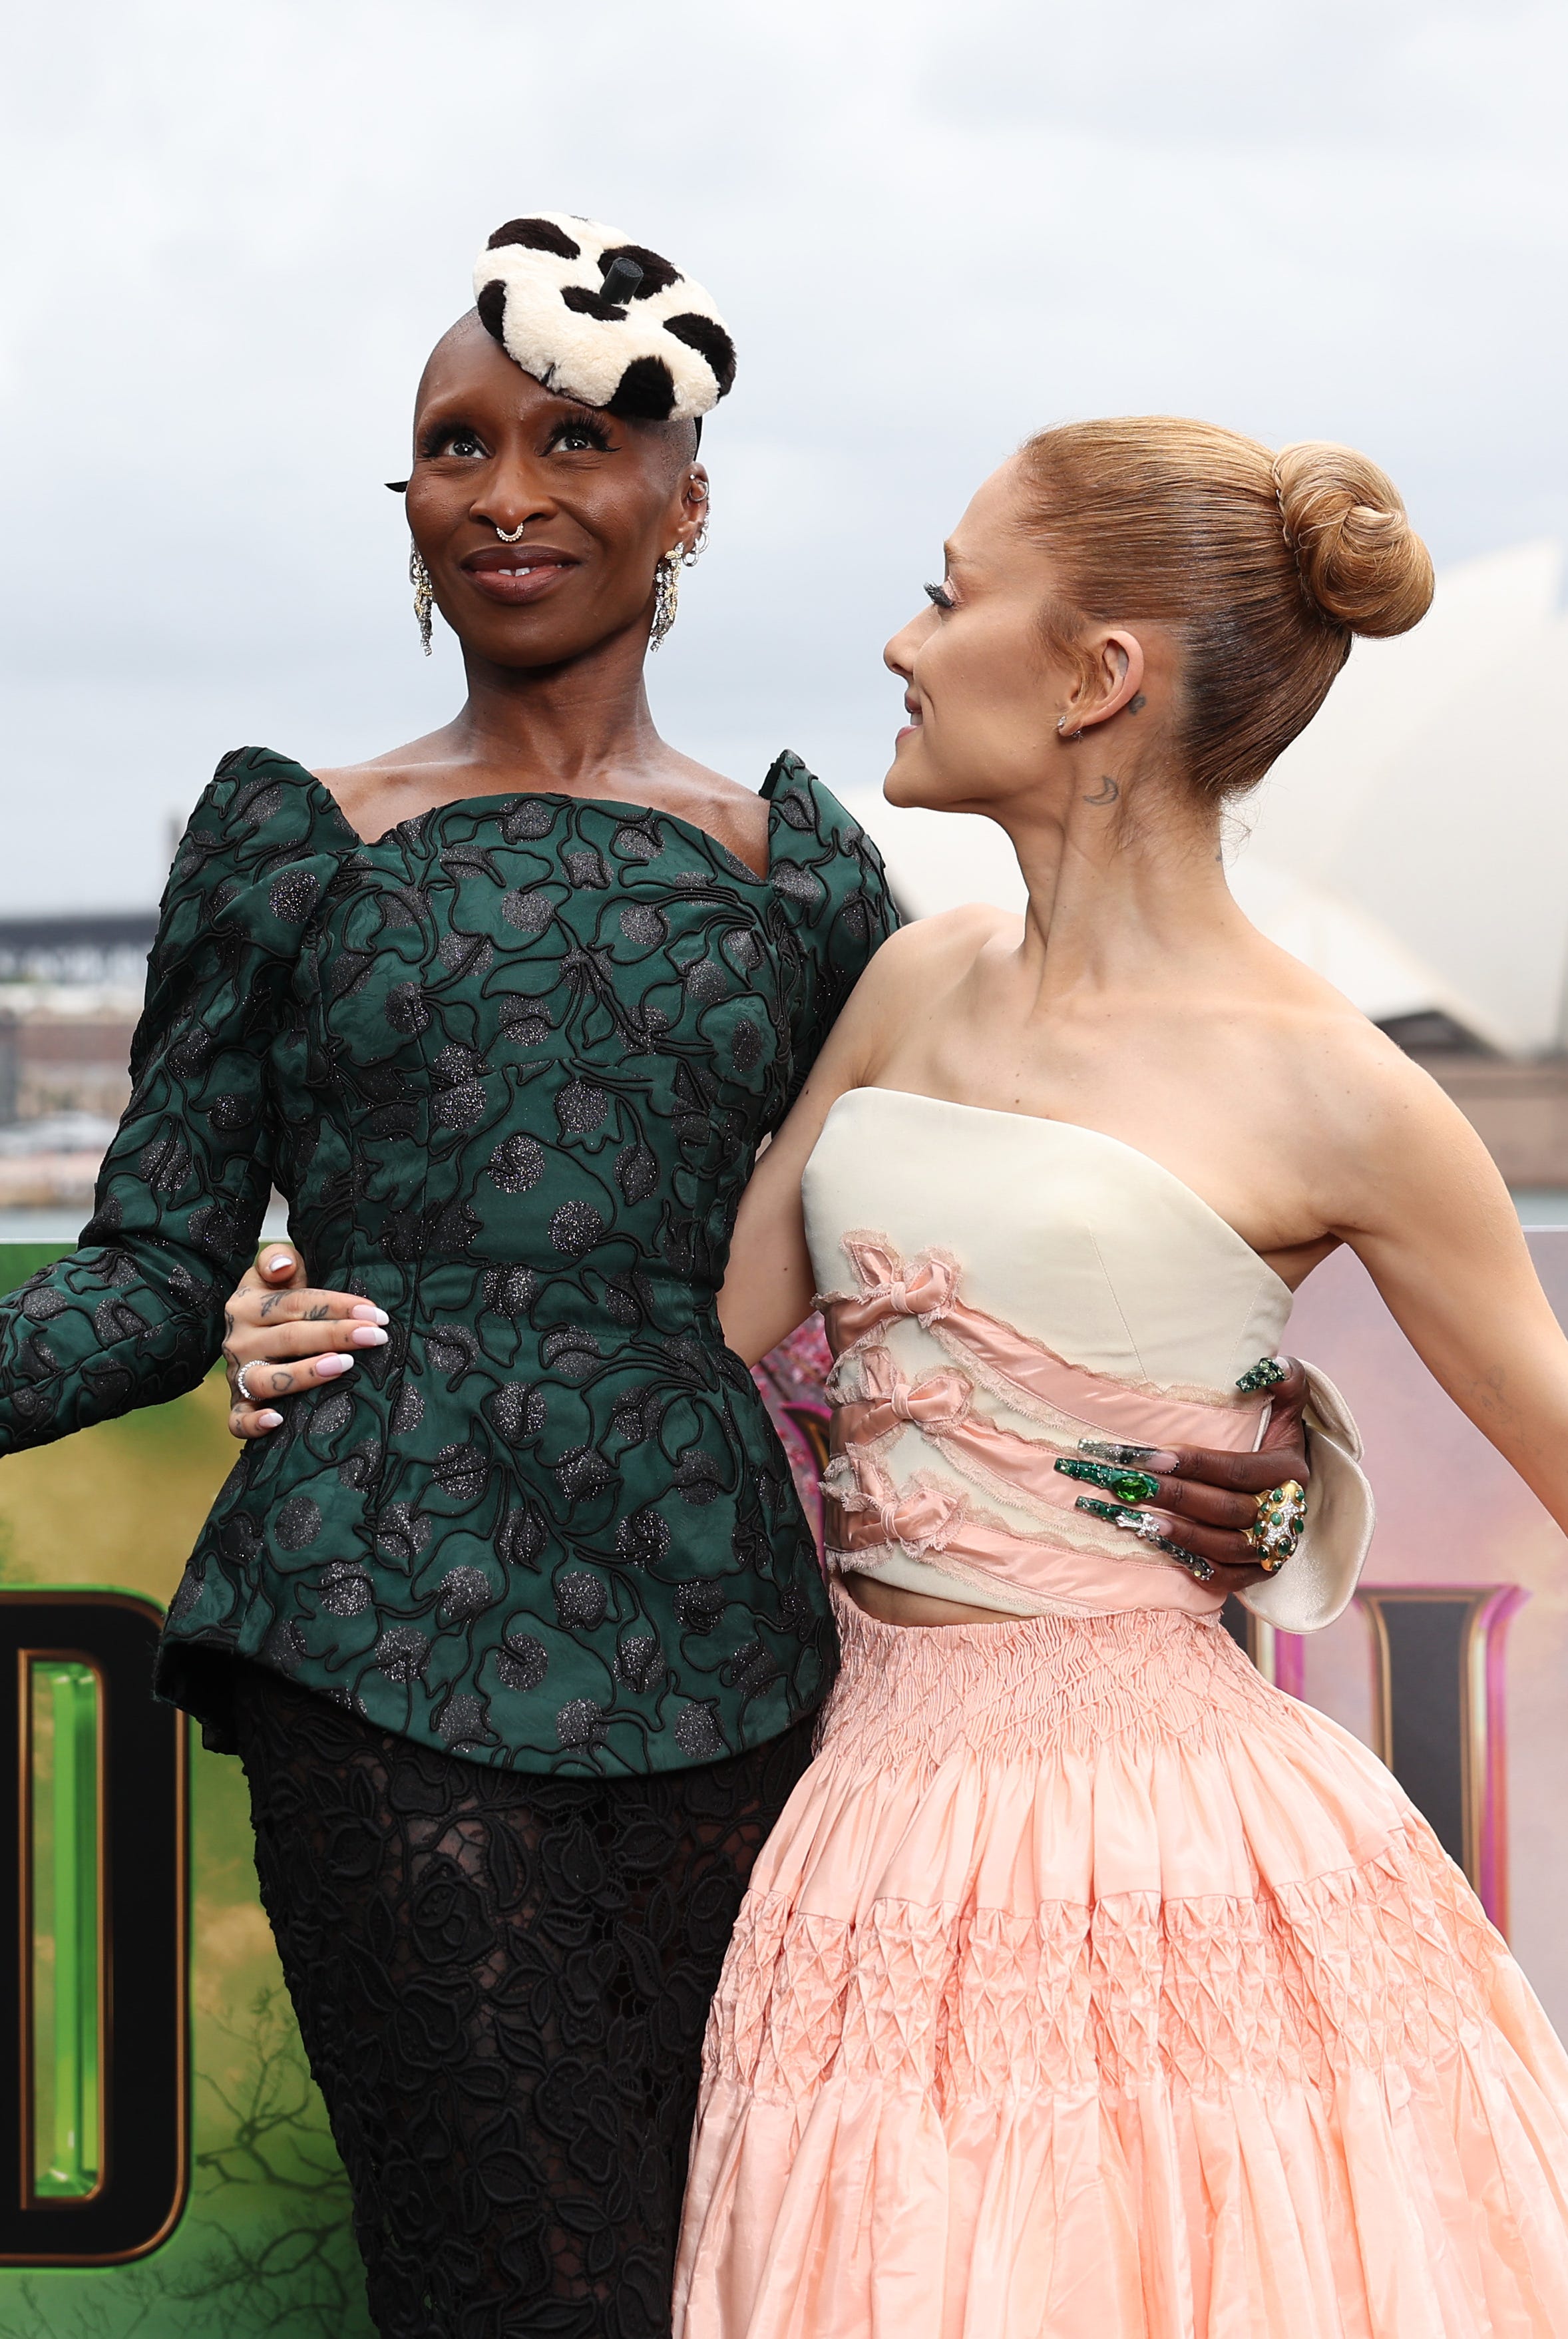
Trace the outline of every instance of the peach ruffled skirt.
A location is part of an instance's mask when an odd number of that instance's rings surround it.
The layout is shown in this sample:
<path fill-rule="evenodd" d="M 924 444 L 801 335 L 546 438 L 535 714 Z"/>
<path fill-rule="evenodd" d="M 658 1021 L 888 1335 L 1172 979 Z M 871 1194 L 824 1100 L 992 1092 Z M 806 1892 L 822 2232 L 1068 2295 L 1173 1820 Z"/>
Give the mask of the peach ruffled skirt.
<path fill-rule="evenodd" d="M 1568 2058 L 1468 1887 L 1382 1765 L 1335 1724 L 1266 1685 L 1222 1630 L 1169 1612 L 918 1630 L 879 1625 L 837 1592 L 845 1660 L 813 1762 L 757 1863 L 712 2013 L 676 2287 L 678 2339 L 1522 2339 L 1568 2335 Z"/>

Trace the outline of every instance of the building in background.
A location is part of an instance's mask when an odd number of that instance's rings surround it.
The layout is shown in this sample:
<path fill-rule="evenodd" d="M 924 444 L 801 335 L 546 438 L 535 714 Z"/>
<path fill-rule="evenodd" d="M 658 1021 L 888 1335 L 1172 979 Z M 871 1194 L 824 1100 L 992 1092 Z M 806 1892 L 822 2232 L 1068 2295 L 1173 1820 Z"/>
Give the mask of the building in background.
<path fill-rule="evenodd" d="M 1388 642 L 1359 641 L 1320 715 L 1228 822 L 1228 863 L 1236 896 L 1262 932 L 1320 972 L 1428 1068 L 1475 1124 L 1513 1188 L 1568 1189 L 1568 727 L 1561 710 L 1568 683 L 1568 617 L 1561 607 L 1563 548 L 1540 542 L 1445 570 L 1429 617 L 1411 633 Z M 1024 891 L 1004 837 L 987 821 L 888 807 L 868 795 L 855 806 L 885 849 L 896 891 L 913 915 L 975 898 L 1021 909 Z"/>
<path fill-rule="evenodd" d="M 90 1201 L 98 1163 L 129 1095 L 128 1056 L 156 920 L 150 913 L 92 913 L 0 920 L 0 1211 L 77 1213 Z"/>
<path fill-rule="evenodd" d="M 1428 1068 L 1475 1125 L 1515 1191 L 1568 1195 L 1568 616 L 1561 609 L 1563 547 L 1543 541 L 1445 570 L 1429 617 L 1411 633 L 1388 642 L 1358 642 L 1319 716 L 1228 822 L 1228 859 L 1237 898 L 1264 933 L 1319 972 Z M 98 1161 L 129 1092 L 126 1062 L 155 921 L 152 911 L 0 920 L 0 1210 L 79 1212 L 89 1201 Z M 918 916 L 973 898 L 1020 910 L 1024 890 L 1004 836 L 986 820 L 893 808 L 873 789 L 843 791 L 883 846 L 905 911 Z"/>

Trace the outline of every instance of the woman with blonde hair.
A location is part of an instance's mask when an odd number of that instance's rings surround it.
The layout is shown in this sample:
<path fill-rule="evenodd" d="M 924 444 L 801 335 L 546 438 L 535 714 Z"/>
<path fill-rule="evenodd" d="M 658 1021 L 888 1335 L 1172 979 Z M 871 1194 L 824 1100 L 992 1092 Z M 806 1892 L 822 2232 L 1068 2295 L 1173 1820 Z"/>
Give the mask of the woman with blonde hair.
<path fill-rule="evenodd" d="M 844 1663 L 806 1771 L 755 1865 L 711 2017 L 676 2295 L 683 2339 L 1453 2339 L 1568 2331 L 1568 2058 L 1464 1881 L 1382 1765 L 1333 1723 L 1265 1683 L 1217 1622 L 1222 1591 L 1172 1539 L 1165 1448 L 1257 1445 L 1294 1288 L 1339 1243 L 1350 1244 L 1442 1384 L 1568 1528 L 1568 1346 L 1539 1288 L 1506 1191 L 1474 1134 L 1429 1079 L 1329 987 L 1256 933 L 1226 888 L 1219 819 L 1317 711 L 1356 634 L 1397 634 L 1426 610 L 1432 567 L 1387 479 L 1343 447 L 1267 448 L 1208 425 L 1154 417 L 1047 430 L 982 486 L 952 539 L 945 579 L 887 651 L 909 709 L 885 791 L 894 803 L 987 814 L 1008 831 L 1030 888 L 1022 922 L 971 906 L 896 934 L 868 967 L 743 1200 L 720 1309 L 731 1346 L 759 1357 L 821 1297 L 836 1359 L 827 1544 Z M 1320 1444 L 1354 1496 L 1355 1428 L 1320 1383 Z M 1294 1543 L 1300 1505 L 1286 1485 L 1265 1502 L 1257 1536 L 1267 1566 Z M 1296 1584 L 1292 1622 L 1324 1623 L 1350 1594 L 1338 1579 Z"/>

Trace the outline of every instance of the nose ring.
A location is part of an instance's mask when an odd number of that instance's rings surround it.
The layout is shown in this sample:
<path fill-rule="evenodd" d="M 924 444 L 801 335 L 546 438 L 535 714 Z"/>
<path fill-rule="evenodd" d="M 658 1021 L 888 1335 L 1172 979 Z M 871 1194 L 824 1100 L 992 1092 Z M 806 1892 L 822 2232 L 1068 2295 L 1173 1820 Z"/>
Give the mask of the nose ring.
<path fill-rule="evenodd" d="M 523 536 L 527 522 L 520 524 L 514 531 L 508 531 L 500 528 L 498 524 L 492 523 L 500 540 L 508 544 L 518 542 Z"/>

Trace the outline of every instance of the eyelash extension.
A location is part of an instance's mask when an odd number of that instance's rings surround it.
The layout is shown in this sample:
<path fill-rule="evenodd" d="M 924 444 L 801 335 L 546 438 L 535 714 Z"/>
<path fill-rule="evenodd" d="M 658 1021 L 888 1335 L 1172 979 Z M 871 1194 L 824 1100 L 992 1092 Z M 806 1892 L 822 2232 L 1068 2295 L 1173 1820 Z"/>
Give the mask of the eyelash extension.
<path fill-rule="evenodd" d="M 547 444 L 552 449 L 567 432 L 576 432 L 591 439 L 600 452 L 609 452 L 613 444 L 608 431 L 598 419 L 588 414 L 564 418 L 555 427 Z"/>
<path fill-rule="evenodd" d="M 480 433 L 467 424 L 448 422 L 431 426 L 421 435 L 418 443 L 418 453 L 421 459 L 430 459 L 450 440 L 459 437 L 470 437 L 482 446 L 484 442 Z"/>
<path fill-rule="evenodd" d="M 923 588 L 931 602 L 936 607 L 944 610 L 952 610 L 955 605 L 946 585 L 928 582 Z"/>

